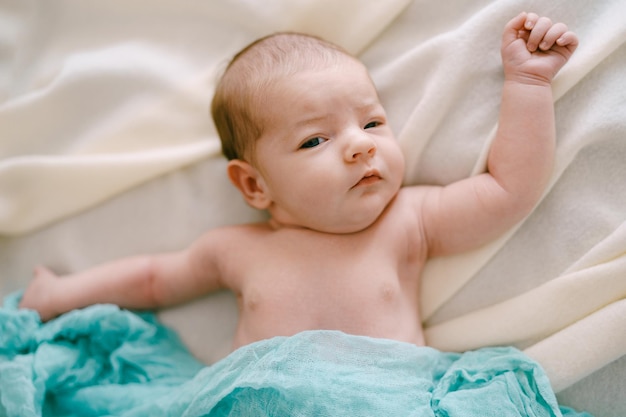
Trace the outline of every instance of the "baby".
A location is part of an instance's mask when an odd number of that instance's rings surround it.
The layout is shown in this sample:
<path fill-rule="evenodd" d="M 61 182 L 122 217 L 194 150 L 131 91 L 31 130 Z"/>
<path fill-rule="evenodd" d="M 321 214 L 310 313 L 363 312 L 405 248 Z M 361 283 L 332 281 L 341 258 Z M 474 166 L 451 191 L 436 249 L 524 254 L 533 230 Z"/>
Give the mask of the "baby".
<path fill-rule="evenodd" d="M 256 41 L 237 54 L 226 70 L 216 90 L 211 110 L 228 161 L 228 176 L 250 206 L 270 213 L 266 223 L 230 226 L 209 231 L 189 247 L 178 252 L 134 257 L 115 261 L 61 278 L 41 266 L 24 294 L 20 307 L 38 310 L 44 322 L 73 309 L 97 303 L 113 303 L 128 309 L 151 309 L 178 304 L 225 287 L 236 293 L 240 315 L 233 347 L 277 336 L 287 336 L 313 329 L 339 330 L 351 334 L 393 339 L 421 345 L 425 343 L 418 310 L 420 275 L 427 259 L 474 248 L 494 239 L 525 217 L 537 203 L 551 175 L 555 144 L 555 131 L 551 80 L 576 49 L 579 40 L 564 24 L 526 12 L 509 21 L 504 30 L 501 49 L 505 77 L 497 135 L 488 156 L 488 172 L 445 186 L 401 186 L 404 172 L 403 156 L 392 132 L 374 86 L 364 65 L 339 47 L 314 37 L 291 33 L 275 34 Z"/>

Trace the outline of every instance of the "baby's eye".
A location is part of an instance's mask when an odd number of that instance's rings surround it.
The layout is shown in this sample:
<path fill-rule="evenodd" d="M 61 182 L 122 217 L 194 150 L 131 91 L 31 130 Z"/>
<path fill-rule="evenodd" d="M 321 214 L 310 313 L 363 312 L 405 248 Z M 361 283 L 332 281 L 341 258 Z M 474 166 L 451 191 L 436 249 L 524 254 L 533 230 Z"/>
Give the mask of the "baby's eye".
<path fill-rule="evenodd" d="M 308 140 L 302 144 L 300 148 L 312 148 L 317 146 L 321 144 L 326 141 L 326 139 L 319 137 L 315 137 Z"/>
<path fill-rule="evenodd" d="M 374 128 L 380 125 L 381 123 L 377 121 L 373 121 L 368 123 L 364 126 L 364 129 L 367 129 Z"/>

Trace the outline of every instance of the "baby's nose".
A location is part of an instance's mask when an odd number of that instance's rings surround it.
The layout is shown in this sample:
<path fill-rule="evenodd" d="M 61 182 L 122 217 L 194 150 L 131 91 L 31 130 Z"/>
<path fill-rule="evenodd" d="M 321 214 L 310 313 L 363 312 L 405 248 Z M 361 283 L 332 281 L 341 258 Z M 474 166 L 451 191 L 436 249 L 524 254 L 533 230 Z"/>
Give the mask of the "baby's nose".
<path fill-rule="evenodd" d="M 370 158 L 374 156 L 376 152 L 376 144 L 374 140 L 368 135 L 364 133 L 360 133 L 351 137 L 347 146 L 345 150 L 345 157 L 346 161 L 351 162 L 355 161 L 362 158 Z"/>

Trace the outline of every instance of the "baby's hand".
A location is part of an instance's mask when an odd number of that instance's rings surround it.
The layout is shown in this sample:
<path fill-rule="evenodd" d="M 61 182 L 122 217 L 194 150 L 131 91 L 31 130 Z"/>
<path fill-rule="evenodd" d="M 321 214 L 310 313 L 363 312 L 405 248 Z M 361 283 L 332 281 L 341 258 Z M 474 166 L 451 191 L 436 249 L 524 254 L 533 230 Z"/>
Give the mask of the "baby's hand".
<path fill-rule="evenodd" d="M 59 315 L 52 308 L 51 301 L 53 289 L 57 286 L 59 278 L 53 273 L 47 269 L 42 267 L 36 267 L 34 274 L 34 278 L 25 291 L 21 301 L 19 307 L 36 310 L 44 322 L 49 320 Z"/>
<path fill-rule="evenodd" d="M 553 23 L 548 17 L 540 17 L 533 13 L 524 12 L 507 23 L 503 34 L 501 51 L 505 75 L 505 79 L 536 84 L 549 84 L 560 69 L 569 59 L 578 45 L 578 38 L 573 32 L 569 31 L 566 25 L 562 23 Z"/>

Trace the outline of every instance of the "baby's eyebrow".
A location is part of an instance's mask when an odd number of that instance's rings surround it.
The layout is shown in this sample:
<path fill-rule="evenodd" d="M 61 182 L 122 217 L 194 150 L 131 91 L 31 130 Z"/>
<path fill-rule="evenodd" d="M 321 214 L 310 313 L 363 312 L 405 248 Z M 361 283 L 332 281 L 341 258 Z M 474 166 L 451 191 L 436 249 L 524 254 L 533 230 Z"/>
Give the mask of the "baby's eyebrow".
<path fill-rule="evenodd" d="M 317 124 L 326 120 L 331 116 L 327 115 L 319 115 L 321 116 L 316 116 L 304 118 L 299 120 L 295 123 L 296 127 L 300 127 Z"/>
<path fill-rule="evenodd" d="M 359 110 L 359 111 L 366 112 L 374 111 L 383 110 L 383 108 L 381 104 L 378 100 L 374 101 L 369 101 L 369 100 L 355 107 L 355 108 Z"/>
<path fill-rule="evenodd" d="M 305 117 L 299 120 L 294 123 L 295 127 L 304 127 L 321 123 L 331 118 L 332 117 L 332 113 L 325 114 L 315 115 L 309 117 Z M 363 113 L 375 112 L 384 110 L 381 104 L 378 100 L 364 100 L 363 102 L 357 103 L 354 107 L 358 112 Z"/>

